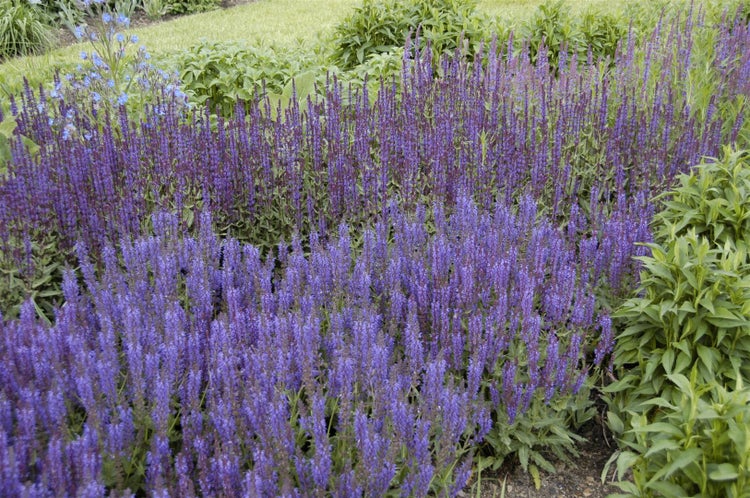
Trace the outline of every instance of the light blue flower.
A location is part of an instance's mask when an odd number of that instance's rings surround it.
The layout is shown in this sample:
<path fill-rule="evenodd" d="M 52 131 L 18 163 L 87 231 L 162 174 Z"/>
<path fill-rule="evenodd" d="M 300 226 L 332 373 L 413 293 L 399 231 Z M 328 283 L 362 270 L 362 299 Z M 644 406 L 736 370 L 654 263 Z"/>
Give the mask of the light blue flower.
<path fill-rule="evenodd" d="M 116 39 L 118 43 L 123 43 L 125 40 L 125 38 L 123 34 L 121 33 L 117 33 L 116 35 Z"/>
<path fill-rule="evenodd" d="M 139 38 L 138 37 L 137 35 L 132 35 L 130 41 L 131 39 L 131 43 L 138 43 Z"/>
<path fill-rule="evenodd" d="M 105 12 L 105 13 L 102 14 L 102 20 L 104 24 L 109 24 L 112 20 L 111 14 Z"/>
<path fill-rule="evenodd" d="M 128 100 L 128 96 L 124 93 L 122 93 L 118 98 L 117 103 L 122 106 L 126 104 Z"/>

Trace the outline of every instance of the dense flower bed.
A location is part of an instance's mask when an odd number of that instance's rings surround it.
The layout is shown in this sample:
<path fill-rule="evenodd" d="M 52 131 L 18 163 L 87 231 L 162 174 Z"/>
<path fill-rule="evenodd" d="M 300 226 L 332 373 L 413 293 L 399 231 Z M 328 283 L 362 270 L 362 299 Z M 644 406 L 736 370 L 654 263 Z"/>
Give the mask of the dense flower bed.
<path fill-rule="evenodd" d="M 167 96 L 135 123 L 121 106 L 119 115 L 101 115 L 82 102 L 52 101 L 29 90 L 13 108 L 19 136 L 0 188 L 0 226 L 5 256 L 21 281 L 39 272 L 43 241 L 53 238 L 53 257 L 72 266 L 63 272 L 61 299 L 46 324 L 30 300 L 20 307 L 20 319 L 4 319 L 0 336 L 0 488 L 12 493 L 96 495 L 139 491 L 180 495 L 244 494 L 262 496 L 457 493 L 467 482 L 475 449 L 495 426 L 513 424 L 531 404 L 567 399 L 607 365 L 614 345 L 608 307 L 631 288 L 636 266 L 631 256 L 645 254 L 637 242 L 650 240 L 651 198 L 705 155 L 717 155 L 723 143 L 741 140 L 747 129 L 744 112 L 731 112 L 750 92 L 749 28 L 736 22 L 701 47 L 716 55 L 704 60 L 695 48 L 695 18 L 687 17 L 659 31 L 639 50 L 631 42 L 612 63 L 564 61 L 557 70 L 489 46 L 473 63 L 447 58 L 437 67 L 427 54 L 405 60 L 402 85 L 384 85 L 377 95 L 349 94 L 334 82 L 302 108 L 294 103 L 276 119 L 265 101 L 227 120 L 189 111 Z M 698 60 L 711 75 L 712 94 L 704 104 L 689 94 Z M 20 134 L 40 145 L 36 152 L 25 146 Z"/>

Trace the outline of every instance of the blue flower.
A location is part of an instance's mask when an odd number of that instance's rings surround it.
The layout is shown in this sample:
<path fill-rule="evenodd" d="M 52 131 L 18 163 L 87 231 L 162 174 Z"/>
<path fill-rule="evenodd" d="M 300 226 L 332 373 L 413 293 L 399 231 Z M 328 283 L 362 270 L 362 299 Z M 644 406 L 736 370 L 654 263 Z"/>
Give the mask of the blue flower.
<path fill-rule="evenodd" d="M 131 40 L 132 43 L 137 43 L 139 39 L 137 35 L 132 35 L 130 40 Z"/>
<path fill-rule="evenodd" d="M 123 34 L 121 33 L 117 33 L 116 38 L 116 39 L 118 43 L 123 43 L 125 40 L 125 38 Z"/>
<path fill-rule="evenodd" d="M 88 56 L 88 53 L 84 51 L 83 50 L 80 54 L 80 58 L 83 60 L 87 60 Z"/>
<path fill-rule="evenodd" d="M 82 38 L 85 34 L 85 30 L 84 26 L 76 26 L 74 30 L 74 34 L 77 39 L 78 39 Z"/>
<path fill-rule="evenodd" d="M 102 20 L 104 24 L 109 24 L 112 20 L 112 18 L 110 14 L 105 12 L 105 13 L 102 14 Z"/>
<path fill-rule="evenodd" d="M 117 103 L 122 106 L 126 104 L 128 100 L 128 96 L 124 93 L 122 93 L 118 98 Z"/>

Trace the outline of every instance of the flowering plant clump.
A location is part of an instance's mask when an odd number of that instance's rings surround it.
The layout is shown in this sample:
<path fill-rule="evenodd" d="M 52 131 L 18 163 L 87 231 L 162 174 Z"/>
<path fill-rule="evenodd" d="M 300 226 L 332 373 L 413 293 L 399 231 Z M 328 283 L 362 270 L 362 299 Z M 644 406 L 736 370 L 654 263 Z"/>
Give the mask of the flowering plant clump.
<path fill-rule="evenodd" d="M 80 52 L 81 62 L 75 71 L 56 79 L 49 96 L 61 104 L 59 116 L 54 120 L 66 139 L 72 138 L 79 125 L 83 127 L 82 136 L 90 139 L 90 128 L 100 121 L 99 117 L 104 114 L 117 115 L 120 108 L 128 108 L 133 114 L 140 114 L 148 105 L 148 112 L 164 113 L 163 100 L 168 99 L 187 106 L 186 95 L 181 91 L 177 74 L 171 74 L 150 63 L 150 55 L 144 46 L 140 46 L 133 54 L 133 49 L 138 42 L 138 36 L 125 34 L 131 23 L 125 15 L 112 13 L 106 10 L 100 15 L 101 23 L 94 27 L 82 25 L 75 28 L 75 34 L 78 39 L 89 41 L 90 50 Z"/>
<path fill-rule="evenodd" d="M 327 243 L 313 236 L 308 253 L 297 239 L 276 258 L 263 259 L 256 247 L 216 238 L 207 215 L 202 215 L 198 237 L 180 240 L 178 218 L 162 213 L 152 219 L 156 236 L 127 241 L 103 251 L 105 269 L 98 278 L 83 246 L 78 252 L 85 289 L 69 271 L 64 282 L 66 306 L 58 311 L 54 326 L 40 325 L 27 305 L 19 321 L 3 323 L 0 353 L 6 366 L 0 373 L 0 398 L 4 403 L 0 452 L 14 457 L 5 466 L 3 490 L 59 490 L 75 496 L 88 489 L 191 495 L 303 495 L 382 496 L 394 488 L 418 497 L 433 491 L 454 495 L 467 484 L 473 449 L 489 430 L 496 410 L 513 420 L 521 416 L 537 393 L 548 401 L 578 390 L 588 375 L 582 345 L 600 333 L 585 273 L 587 264 L 548 224 L 533 222 L 537 208 L 529 199 L 518 216 L 500 207 L 494 215 L 480 214 L 471 200 L 461 198 L 457 212 L 448 218 L 435 207 L 435 234 L 428 233 L 420 208 L 415 218 L 393 210 L 389 218 L 365 233 L 361 254 L 353 250 L 346 225 Z M 605 332 L 598 361 L 613 347 Z M 29 431 L 45 433 L 44 439 L 28 438 Z M 545 287 L 546 274 L 560 285 Z"/>
<path fill-rule="evenodd" d="M 0 488 L 16 494 L 128 494 L 295 496 L 457 495 L 468 479 L 475 451 L 481 443 L 485 467 L 515 452 L 522 463 L 545 466 L 535 446 L 553 444 L 569 451 L 568 429 L 540 431 L 522 419 L 540 413 L 548 420 L 567 420 L 576 409 L 566 404 L 611 365 L 615 333 L 609 311 L 628 293 L 646 249 L 636 243 L 652 240 L 653 198 L 701 158 L 721 151 L 722 143 L 741 140 L 748 123 L 743 112 L 719 112 L 748 96 L 735 79 L 748 71 L 749 30 L 722 31 L 709 43 L 722 58 L 702 61 L 716 67 L 711 112 L 697 112 L 689 91 L 696 23 L 681 19 L 656 31 L 641 53 L 632 42 L 610 63 L 562 61 L 554 72 L 540 56 L 534 65 L 527 54 L 486 46 L 471 60 L 406 55 L 401 85 L 383 86 L 372 101 L 366 84 L 358 94 L 331 80 L 322 95 L 271 109 L 271 100 L 254 100 L 229 119 L 186 108 L 178 98 L 159 98 L 134 120 L 129 100 L 111 113 L 90 98 L 91 76 L 82 102 L 27 91 L 10 106 L 14 125 L 6 174 L 0 177 L 0 241 L 11 268 L 35 265 L 42 234 L 54 235 L 64 269 L 35 287 L 59 294 L 64 304 L 49 306 L 46 323 L 31 299 L 21 304 L 18 320 L 7 311 L 20 304 L 3 302 L 0 330 Z M 113 67 L 105 56 L 87 54 L 85 62 L 105 72 Z M 53 116 L 68 116 L 76 129 L 65 131 Z M 32 154 L 20 137 L 32 139 L 41 146 Z M 115 28 L 109 48 L 119 50 Z"/>

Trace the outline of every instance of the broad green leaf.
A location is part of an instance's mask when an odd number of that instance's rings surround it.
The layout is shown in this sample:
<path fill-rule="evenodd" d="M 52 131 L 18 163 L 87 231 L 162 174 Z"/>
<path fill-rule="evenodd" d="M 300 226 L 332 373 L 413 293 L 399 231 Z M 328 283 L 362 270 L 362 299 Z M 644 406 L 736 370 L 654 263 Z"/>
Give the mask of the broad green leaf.
<path fill-rule="evenodd" d="M 671 374 L 674 363 L 675 358 L 675 354 L 673 349 L 669 348 L 662 354 L 662 365 L 667 374 Z"/>
<path fill-rule="evenodd" d="M 692 395 L 693 390 L 687 377 L 681 374 L 677 373 L 667 376 L 672 383 L 686 395 Z"/>
<path fill-rule="evenodd" d="M 626 473 L 641 457 L 636 453 L 628 451 L 623 451 L 617 458 L 617 471 L 618 479 L 622 479 Z"/>
<path fill-rule="evenodd" d="M 730 463 L 725 463 L 721 464 L 708 464 L 708 477 L 714 481 L 728 481 L 735 480 L 739 477 L 739 473 L 737 467 Z"/>
<path fill-rule="evenodd" d="M 675 472 L 692 463 L 699 462 L 703 451 L 698 448 L 691 448 L 683 451 L 671 462 L 657 471 L 648 483 L 649 487 L 653 484 L 658 483 L 663 478 L 669 477 Z"/>
<path fill-rule="evenodd" d="M 654 454 L 661 452 L 665 450 L 675 450 L 680 448 L 679 444 L 675 441 L 671 439 L 660 439 L 655 442 L 644 455 L 644 458 L 648 458 Z"/>

